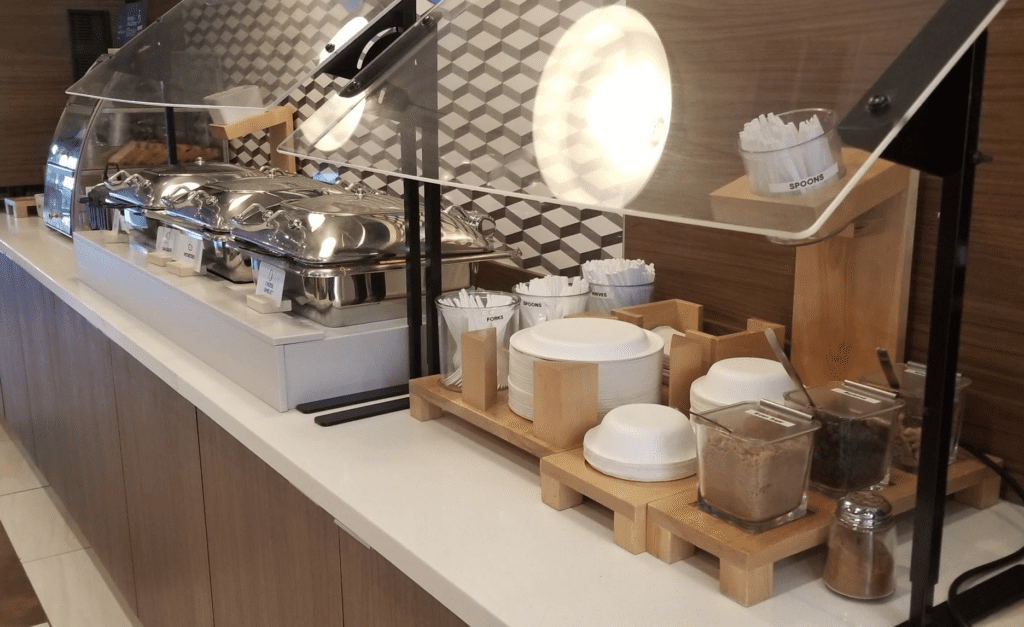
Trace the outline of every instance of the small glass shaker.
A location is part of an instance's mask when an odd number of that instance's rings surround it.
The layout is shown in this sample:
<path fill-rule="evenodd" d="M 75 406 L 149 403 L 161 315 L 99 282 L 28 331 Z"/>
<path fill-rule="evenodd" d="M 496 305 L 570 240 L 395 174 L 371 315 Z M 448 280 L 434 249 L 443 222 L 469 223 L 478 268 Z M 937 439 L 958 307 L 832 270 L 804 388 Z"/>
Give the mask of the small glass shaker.
<path fill-rule="evenodd" d="M 895 552 L 896 536 L 891 504 L 882 496 L 874 492 L 861 491 L 851 493 L 838 500 L 836 515 L 830 528 L 828 540 L 828 553 L 823 579 L 828 588 L 837 593 L 857 599 L 878 599 L 893 593 L 895 589 Z"/>

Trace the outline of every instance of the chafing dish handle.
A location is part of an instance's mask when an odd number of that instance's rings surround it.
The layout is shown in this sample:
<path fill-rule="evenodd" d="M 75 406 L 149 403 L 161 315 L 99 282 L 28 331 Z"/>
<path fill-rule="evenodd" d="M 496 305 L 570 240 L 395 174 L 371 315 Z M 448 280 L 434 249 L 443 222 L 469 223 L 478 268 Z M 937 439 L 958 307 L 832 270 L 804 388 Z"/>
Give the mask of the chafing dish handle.
<path fill-rule="evenodd" d="M 406 396 L 401 398 L 383 401 L 316 417 L 315 422 L 320 426 L 326 427 L 353 421 L 368 417 L 382 415 L 388 413 L 410 408 L 410 398 Z"/>
<path fill-rule="evenodd" d="M 408 382 L 399 385 L 320 400 L 298 404 L 296 408 L 299 412 L 307 414 L 339 408 L 354 404 L 380 400 L 408 394 L 409 393 Z"/>

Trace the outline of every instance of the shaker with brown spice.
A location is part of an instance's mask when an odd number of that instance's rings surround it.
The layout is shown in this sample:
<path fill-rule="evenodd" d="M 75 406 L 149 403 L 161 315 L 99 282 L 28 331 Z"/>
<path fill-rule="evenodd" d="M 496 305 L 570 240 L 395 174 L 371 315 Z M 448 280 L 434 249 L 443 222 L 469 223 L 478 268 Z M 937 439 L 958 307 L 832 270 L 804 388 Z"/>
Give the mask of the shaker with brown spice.
<path fill-rule="evenodd" d="M 858 599 L 877 599 L 890 595 L 895 589 L 895 548 L 896 538 L 891 504 L 882 496 L 871 492 L 854 492 L 840 499 L 837 505 L 836 516 L 829 530 L 828 551 L 823 579 L 828 588 L 842 595 Z"/>

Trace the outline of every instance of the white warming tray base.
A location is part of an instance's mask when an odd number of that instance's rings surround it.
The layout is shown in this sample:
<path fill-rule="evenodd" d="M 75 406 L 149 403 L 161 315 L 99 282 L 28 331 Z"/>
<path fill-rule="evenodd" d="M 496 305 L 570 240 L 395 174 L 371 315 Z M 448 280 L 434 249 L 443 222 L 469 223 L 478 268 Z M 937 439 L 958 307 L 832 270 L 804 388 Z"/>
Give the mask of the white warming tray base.
<path fill-rule="evenodd" d="M 339 328 L 328 328 L 287 313 L 261 314 L 247 307 L 246 296 L 254 291 L 254 284 L 235 284 L 210 274 L 180 278 L 166 268 L 146 263 L 145 251 L 128 243 L 112 241 L 109 231 L 75 232 L 74 245 L 79 280 L 146 323 L 213 368 L 278 411 L 286 411 L 301 403 L 398 384 L 408 381 L 407 325 L 404 318 Z"/>

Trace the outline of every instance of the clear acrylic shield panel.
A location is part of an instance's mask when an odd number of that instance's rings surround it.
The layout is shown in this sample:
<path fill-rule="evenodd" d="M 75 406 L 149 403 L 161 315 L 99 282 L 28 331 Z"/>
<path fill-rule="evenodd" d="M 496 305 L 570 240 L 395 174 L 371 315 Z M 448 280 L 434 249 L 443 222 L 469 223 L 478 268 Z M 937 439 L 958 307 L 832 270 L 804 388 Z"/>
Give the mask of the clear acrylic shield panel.
<path fill-rule="evenodd" d="M 824 7 L 815 0 L 716 2 L 697 0 L 603 2 L 593 0 L 446 0 L 431 15 L 434 31 L 377 83 L 356 97 L 332 96 L 283 143 L 281 151 L 323 162 L 504 195 L 660 219 L 763 234 L 780 240 L 797 241 L 824 235 L 844 227 L 842 213 L 834 211 L 906 120 L 898 120 L 889 136 L 867 152 L 829 162 L 840 146 L 829 138 L 826 119 L 823 139 L 795 147 L 797 155 L 781 154 L 774 164 L 747 163 L 753 177 L 769 176 L 775 199 L 799 206 L 799 211 L 732 211 L 715 200 L 748 173 L 737 141 L 744 125 L 760 115 L 813 108 L 831 111 L 839 118 L 852 108 L 943 4 L 937 0 L 857 0 Z M 779 186 L 807 186 L 791 192 Z"/>
<path fill-rule="evenodd" d="M 98 64 L 69 89 L 67 93 L 138 104 L 203 107 L 231 106 L 254 113 L 279 104 L 289 92 L 323 66 L 333 55 L 326 50 L 331 43 L 336 51 L 396 0 L 183 0 L 107 59 Z"/>

